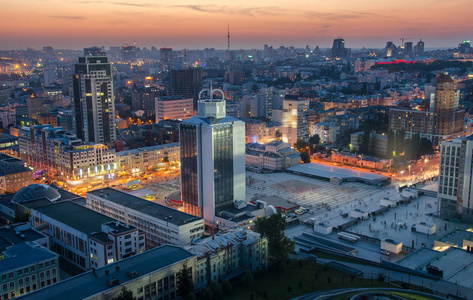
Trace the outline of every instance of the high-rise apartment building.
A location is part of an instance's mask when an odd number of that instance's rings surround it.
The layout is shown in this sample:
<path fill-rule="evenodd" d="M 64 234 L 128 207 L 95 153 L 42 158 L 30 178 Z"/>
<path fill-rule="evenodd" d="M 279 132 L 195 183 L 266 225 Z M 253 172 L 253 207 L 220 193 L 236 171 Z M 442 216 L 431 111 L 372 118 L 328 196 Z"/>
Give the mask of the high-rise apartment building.
<path fill-rule="evenodd" d="M 438 201 L 440 216 L 443 218 L 460 218 L 470 222 L 473 221 L 473 197 L 472 193 L 473 187 L 473 182 L 472 178 L 473 170 L 473 135 L 468 136 L 442 142 L 440 149 L 439 175 L 438 192 Z"/>
<path fill-rule="evenodd" d="M 101 52 L 94 56 L 89 56 L 79 57 L 79 61 L 75 66 L 75 71 L 73 77 L 73 106 L 75 117 L 74 128 L 78 137 L 85 142 L 106 143 L 112 142 L 116 140 L 115 121 L 115 112 L 113 90 L 113 81 L 111 71 L 111 66 L 105 53 Z"/>
<path fill-rule="evenodd" d="M 334 58 L 339 58 L 347 56 L 347 50 L 345 47 L 345 43 L 344 39 L 340 38 L 334 39 L 333 46 L 331 50 L 331 57 Z"/>
<path fill-rule="evenodd" d="M 404 45 L 404 55 L 408 56 L 412 56 L 413 52 L 413 43 L 411 42 L 405 42 Z"/>
<path fill-rule="evenodd" d="M 194 109 L 198 108 L 197 107 L 197 102 L 199 93 L 202 89 L 202 68 L 185 68 L 187 69 L 175 70 L 171 70 L 171 95 L 178 96 L 184 96 L 185 99 L 190 98 L 194 98 Z"/>
<path fill-rule="evenodd" d="M 424 48 L 425 44 L 422 40 L 422 39 L 417 43 L 416 48 L 416 54 L 421 55 L 424 53 Z"/>
<path fill-rule="evenodd" d="M 287 96 L 283 101 L 283 105 L 282 110 L 277 110 L 273 109 L 273 121 L 280 123 L 284 141 L 292 144 L 296 143 L 298 139 L 302 139 L 308 142 L 309 136 L 309 99 L 300 99 L 296 96 Z"/>
<path fill-rule="evenodd" d="M 429 109 L 434 112 L 433 132 L 436 139 L 443 139 L 454 133 L 462 131 L 464 120 L 464 110 L 458 110 L 459 104 L 459 92 L 455 88 L 455 83 L 449 75 L 444 73 L 436 77 L 436 85 L 433 106 Z"/>
<path fill-rule="evenodd" d="M 181 178 L 181 193 L 185 212 L 204 218 L 207 223 L 216 224 L 215 218 L 221 211 L 233 207 L 235 202 L 246 199 L 245 174 L 245 126 L 244 122 L 226 115 L 224 96 L 222 90 L 204 90 L 200 94 L 206 91 L 209 95 L 208 99 L 199 99 L 198 106 L 198 115 L 180 123 Z M 222 99 L 213 99 L 213 91 L 219 91 L 222 95 Z"/>
<path fill-rule="evenodd" d="M 143 110 L 146 116 L 151 116 L 155 114 L 155 103 L 156 99 L 159 95 L 158 89 L 154 87 L 147 88 L 141 87 L 135 87 L 132 92 L 132 110 Z"/>
<path fill-rule="evenodd" d="M 161 63 L 168 65 L 172 64 L 173 60 L 173 48 L 163 47 L 161 48 L 160 49 L 160 59 Z"/>
<path fill-rule="evenodd" d="M 459 93 L 455 88 L 455 83 L 451 77 L 446 74 L 441 74 L 436 79 L 435 90 L 433 94 L 426 92 L 431 98 L 429 111 L 414 110 L 402 108 L 391 108 L 389 112 L 389 128 L 393 130 L 404 130 L 408 138 L 414 133 L 419 133 L 421 137 L 429 138 L 435 145 L 440 145 L 441 141 L 450 138 L 460 135 L 463 129 L 465 111 L 459 108 Z"/>

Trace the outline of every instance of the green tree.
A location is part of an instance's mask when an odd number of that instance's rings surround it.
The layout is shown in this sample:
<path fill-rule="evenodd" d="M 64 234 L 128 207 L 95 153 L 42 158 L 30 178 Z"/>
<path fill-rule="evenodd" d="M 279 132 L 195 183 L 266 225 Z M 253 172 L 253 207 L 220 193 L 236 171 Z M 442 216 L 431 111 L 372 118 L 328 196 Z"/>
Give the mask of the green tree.
<path fill-rule="evenodd" d="M 221 285 L 217 281 L 213 280 L 209 285 L 209 286 L 212 291 L 213 295 L 213 299 L 218 300 L 222 298 L 223 297 L 223 293 Z"/>
<path fill-rule="evenodd" d="M 202 294 L 202 298 L 205 299 L 213 299 L 213 293 L 211 289 L 209 288 L 211 287 L 207 287 L 203 292 Z"/>
<path fill-rule="evenodd" d="M 185 298 L 185 300 L 196 300 L 196 296 L 194 292 L 190 292 L 192 293 L 187 294 Z"/>
<path fill-rule="evenodd" d="M 309 143 L 303 140 L 303 139 L 298 139 L 295 144 L 294 142 L 294 147 L 297 151 L 301 152 L 303 151 L 307 152 L 308 150 Z"/>
<path fill-rule="evenodd" d="M 309 154 L 306 152 L 301 152 L 300 155 L 301 155 L 301 159 L 303 163 L 309 163 L 311 162 Z"/>
<path fill-rule="evenodd" d="M 429 154 L 433 153 L 433 147 L 432 143 L 429 139 L 425 138 L 421 138 L 420 143 L 420 154 L 422 155 Z"/>
<path fill-rule="evenodd" d="M 275 139 L 278 141 L 282 140 L 282 134 L 280 130 L 277 130 L 275 133 Z"/>
<path fill-rule="evenodd" d="M 274 214 L 269 217 L 262 217 L 257 219 L 255 223 L 255 231 L 268 238 L 269 247 L 269 258 L 271 263 L 276 266 L 280 268 L 284 268 L 289 258 L 289 252 L 293 250 L 295 246 L 295 242 L 291 240 L 285 236 L 284 231 L 286 227 L 286 222 L 280 213 Z"/>
<path fill-rule="evenodd" d="M 129 290 L 124 286 L 123 286 L 120 293 L 117 297 L 116 299 L 119 300 L 133 300 L 133 292 Z"/>
<path fill-rule="evenodd" d="M 246 286 L 251 287 L 253 286 L 255 281 L 252 272 L 249 270 L 247 270 L 244 275 L 240 278 L 240 283 L 242 286 Z"/>
<path fill-rule="evenodd" d="M 318 145 L 320 142 L 320 136 L 317 134 L 312 135 L 309 139 L 309 143 L 313 145 Z"/>
<path fill-rule="evenodd" d="M 370 128 L 369 126 L 365 126 L 364 132 L 361 138 L 359 149 L 362 154 L 369 154 L 370 146 Z"/>
<path fill-rule="evenodd" d="M 230 281 L 227 280 L 222 283 L 222 288 L 224 295 L 228 296 L 229 295 L 232 293 L 232 285 Z"/>
<path fill-rule="evenodd" d="M 395 136 L 393 130 L 389 130 L 388 132 L 387 141 L 387 157 L 389 158 L 393 156 L 393 152 L 395 151 Z"/>
<path fill-rule="evenodd" d="M 177 277 L 179 283 L 178 286 L 178 290 L 181 297 L 185 297 L 192 292 L 193 292 L 194 288 L 192 279 L 191 270 L 192 269 L 187 268 L 187 264 L 184 264 L 181 270 L 178 272 Z"/>

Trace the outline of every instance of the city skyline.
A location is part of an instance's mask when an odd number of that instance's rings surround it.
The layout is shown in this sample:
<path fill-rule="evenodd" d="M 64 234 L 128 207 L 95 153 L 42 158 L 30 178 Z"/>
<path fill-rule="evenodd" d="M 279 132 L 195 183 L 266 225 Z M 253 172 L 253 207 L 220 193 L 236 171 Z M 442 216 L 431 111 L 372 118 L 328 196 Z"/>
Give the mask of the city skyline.
<path fill-rule="evenodd" d="M 303 47 L 307 44 L 312 48 L 318 45 L 324 48 L 330 47 L 333 39 L 340 36 L 345 39 L 347 48 L 371 47 L 382 48 L 389 39 L 399 46 L 403 36 L 408 41 L 416 42 L 421 38 L 426 41 L 426 47 L 455 47 L 461 41 L 470 39 L 471 32 L 461 22 L 468 19 L 467 10 L 460 9 L 468 2 L 459 0 L 447 2 L 422 0 L 413 3 L 402 0 L 395 3 L 382 3 L 366 0 L 356 3 L 344 0 L 333 1 L 329 4 L 300 0 L 296 2 L 266 1 L 255 3 L 245 0 L 232 4 L 227 3 L 217 4 L 211 1 L 204 0 L 191 4 L 181 0 L 170 3 L 156 3 L 142 0 L 131 2 L 105 0 L 93 2 L 85 0 L 76 2 L 47 0 L 4 3 L 5 12 L 21 11 L 3 15 L 4 25 L 0 30 L 0 50 L 23 49 L 30 46 L 36 49 L 48 46 L 61 49 L 65 48 L 78 49 L 92 45 L 111 46 L 129 45 L 136 41 L 139 47 L 166 46 L 177 48 L 226 48 L 227 24 L 230 23 L 231 49 L 262 48 L 263 44 Z"/>

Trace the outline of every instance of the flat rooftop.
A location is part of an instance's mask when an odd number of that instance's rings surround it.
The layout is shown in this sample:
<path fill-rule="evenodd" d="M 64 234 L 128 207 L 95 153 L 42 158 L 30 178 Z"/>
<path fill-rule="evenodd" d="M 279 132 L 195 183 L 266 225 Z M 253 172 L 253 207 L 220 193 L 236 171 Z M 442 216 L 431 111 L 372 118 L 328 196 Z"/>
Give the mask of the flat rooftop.
<path fill-rule="evenodd" d="M 401 259 L 397 261 L 397 264 L 413 269 L 419 269 L 421 268 L 428 263 L 441 255 L 441 252 L 425 247 L 423 247 L 418 250 L 413 252 Z"/>
<path fill-rule="evenodd" d="M 96 276 L 90 271 L 38 290 L 17 298 L 20 299 L 47 299 L 52 300 L 75 299 L 83 299 L 110 289 L 121 289 L 120 286 L 111 287 L 107 284 L 107 280 L 115 279 L 119 280 L 121 284 L 134 280 L 142 276 L 167 267 L 179 262 L 193 257 L 195 255 L 180 247 L 169 245 L 165 245 L 152 249 L 98 269 L 95 271 Z M 127 272 L 133 273 L 137 271 L 138 275 L 132 280 L 127 274 Z M 105 271 L 109 271 L 109 275 L 105 275 Z M 116 267 L 119 267 L 119 271 L 116 271 Z"/>
<path fill-rule="evenodd" d="M 178 226 L 194 221 L 200 220 L 200 218 L 160 204 L 143 199 L 121 191 L 111 188 L 106 188 L 102 189 L 94 190 L 87 193 L 107 200 L 130 209 L 137 211 L 155 218 L 169 222 Z"/>
<path fill-rule="evenodd" d="M 23 243 L 10 247 L 5 253 L 5 259 L 0 261 L 0 270 L 3 272 L 20 268 L 36 263 L 47 260 L 53 259 L 58 257 L 59 255 L 40 245 L 36 243 L 32 242 L 23 242 Z"/>
<path fill-rule="evenodd" d="M 320 178 L 324 178 L 329 181 L 333 177 L 341 179 L 343 181 L 361 181 L 372 184 L 376 183 L 380 183 L 389 179 L 387 176 L 377 174 L 369 172 L 360 171 L 323 164 L 315 163 L 309 163 L 307 164 L 302 164 L 286 169 L 289 171 L 303 174 L 313 176 Z"/>
<path fill-rule="evenodd" d="M 102 224 L 117 220 L 101 214 L 93 210 L 68 201 L 63 202 L 35 208 L 35 210 L 66 225 L 86 234 L 102 231 Z"/>
<path fill-rule="evenodd" d="M 0 252 L 4 251 L 7 247 L 19 244 L 28 241 L 35 241 L 46 237 L 47 236 L 35 230 L 30 228 L 25 230 L 26 229 L 20 230 L 22 229 L 16 229 L 14 225 L 6 226 L 0 228 Z M 21 234 L 16 234 L 18 232 Z"/>
<path fill-rule="evenodd" d="M 263 201 L 267 203 L 267 205 L 271 205 L 275 207 L 276 209 L 280 209 L 286 211 L 297 209 L 301 205 L 294 203 L 292 203 L 286 199 L 280 198 L 282 197 L 270 196 L 267 196 L 263 197 L 259 198 L 261 199 L 256 199 Z M 251 203 L 256 204 L 256 200 L 252 200 Z"/>

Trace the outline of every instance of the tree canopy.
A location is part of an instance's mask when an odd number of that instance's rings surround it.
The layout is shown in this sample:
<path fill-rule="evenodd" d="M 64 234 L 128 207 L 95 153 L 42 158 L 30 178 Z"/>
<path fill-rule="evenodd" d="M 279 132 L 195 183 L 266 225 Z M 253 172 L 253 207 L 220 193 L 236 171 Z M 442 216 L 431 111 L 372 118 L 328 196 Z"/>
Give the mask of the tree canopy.
<path fill-rule="evenodd" d="M 284 266 L 289 258 L 289 252 L 293 250 L 295 246 L 295 242 L 291 240 L 285 236 L 284 231 L 286 227 L 286 222 L 281 214 L 274 214 L 269 217 L 262 217 L 257 219 L 255 223 L 255 230 L 262 235 L 268 238 L 269 248 L 269 259 L 272 264 L 278 266 Z"/>

